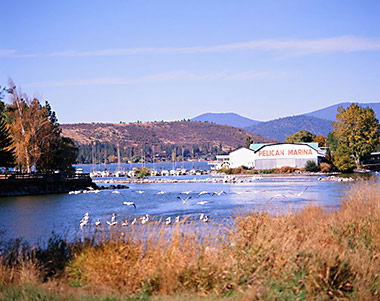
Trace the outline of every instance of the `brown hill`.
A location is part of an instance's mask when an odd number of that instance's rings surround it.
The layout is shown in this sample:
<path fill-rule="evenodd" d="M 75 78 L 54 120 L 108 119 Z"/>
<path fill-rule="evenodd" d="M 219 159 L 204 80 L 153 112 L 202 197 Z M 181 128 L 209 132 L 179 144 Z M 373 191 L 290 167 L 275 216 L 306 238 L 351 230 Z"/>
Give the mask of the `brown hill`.
<path fill-rule="evenodd" d="M 254 142 L 271 142 L 272 140 L 255 135 L 242 129 L 229 126 L 203 122 L 177 121 L 173 122 L 156 122 L 134 123 L 122 123 L 118 124 L 106 123 L 61 124 L 63 135 L 71 138 L 79 145 L 87 145 L 95 141 L 102 143 L 106 142 L 117 145 L 119 143 L 125 145 L 136 146 L 146 144 L 154 145 L 163 144 L 171 144 L 179 146 L 196 145 L 207 143 L 211 145 L 222 145 L 223 150 L 226 151 L 245 144 L 247 136 L 251 136 Z"/>

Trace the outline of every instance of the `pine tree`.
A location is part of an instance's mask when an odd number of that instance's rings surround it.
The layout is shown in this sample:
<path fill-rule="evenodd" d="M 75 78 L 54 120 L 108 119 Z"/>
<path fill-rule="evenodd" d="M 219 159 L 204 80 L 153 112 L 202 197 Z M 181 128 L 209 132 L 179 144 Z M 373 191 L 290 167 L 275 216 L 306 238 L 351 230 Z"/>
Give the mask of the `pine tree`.
<path fill-rule="evenodd" d="M 1 112 L 0 113 L 0 166 L 3 167 L 13 167 L 15 164 L 15 160 L 13 142 L 12 138 L 11 138 L 9 130 L 6 123 L 3 120 Z"/>

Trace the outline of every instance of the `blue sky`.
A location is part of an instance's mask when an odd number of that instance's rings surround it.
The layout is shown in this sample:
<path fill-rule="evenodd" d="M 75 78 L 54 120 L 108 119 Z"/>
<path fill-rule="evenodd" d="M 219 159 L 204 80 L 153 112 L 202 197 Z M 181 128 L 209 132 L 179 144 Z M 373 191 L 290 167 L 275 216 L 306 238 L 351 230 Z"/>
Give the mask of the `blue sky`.
<path fill-rule="evenodd" d="M 233 112 L 257 120 L 266 120 L 305 113 L 341 102 L 380 102 L 380 1 L 319 0 L 213 1 L 127 1 L 38 1 L 2 1 L 0 53 L 0 85 L 5 86 L 10 78 L 27 94 L 50 102 L 61 123 L 175 120 L 191 118 L 206 112 Z"/>

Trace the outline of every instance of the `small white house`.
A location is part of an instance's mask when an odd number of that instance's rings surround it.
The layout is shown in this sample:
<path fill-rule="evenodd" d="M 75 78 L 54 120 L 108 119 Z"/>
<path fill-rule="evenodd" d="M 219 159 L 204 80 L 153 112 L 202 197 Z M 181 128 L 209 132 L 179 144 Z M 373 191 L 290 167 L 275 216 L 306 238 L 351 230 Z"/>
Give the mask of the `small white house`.
<path fill-rule="evenodd" d="M 209 162 L 209 165 L 213 166 L 212 167 L 212 169 L 216 169 L 217 170 L 224 167 L 227 168 L 236 168 L 241 166 L 245 166 L 249 168 L 253 168 L 254 166 L 254 151 L 250 149 L 243 147 L 242 147 L 232 151 L 227 155 L 220 155 L 216 156 L 216 161 Z"/>
<path fill-rule="evenodd" d="M 229 160 L 230 168 L 236 168 L 241 166 L 245 166 L 249 168 L 254 168 L 255 164 L 255 153 L 253 150 L 243 147 L 241 147 L 229 153 Z"/>

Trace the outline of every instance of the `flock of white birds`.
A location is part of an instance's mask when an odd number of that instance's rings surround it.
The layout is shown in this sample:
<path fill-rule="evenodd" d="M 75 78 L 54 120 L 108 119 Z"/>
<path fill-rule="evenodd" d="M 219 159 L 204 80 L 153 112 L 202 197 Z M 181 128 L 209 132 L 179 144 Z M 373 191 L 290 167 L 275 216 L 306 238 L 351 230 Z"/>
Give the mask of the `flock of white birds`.
<path fill-rule="evenodd" d="M 226 191 L 212 192 L 207 191 L 203 191 L 196 193 L 192 190 L 181 192 L 177 199 L 181 200 L 184 205 L 187 204 L 192 197 L 188 194 L 192 193 L 200 197 L 203 195 L 216 196 L 220 196 L 227 193 Z M 148 213 L 139 218 L 135 218 L 130 222 L 127 220 L 122 221 L 121 224 L 123 226 L 134 225 L 139 222 L 143 225 L 149 222 L 151 217 Z M 274 199 L 279 198 L 301 197 L 304 192 L 309 188 L 307 187 L 298 193 L 290 193 L 292 192 L 285 193 L 275 194 L 271 196 L 270 200 Z M 83 217 L 80 221 L 80 228 L 82 228 L 89 224 L 89 214 L 90 213 L 86 212 Z M 111 227 L 119 224 L 115 217 L 117 217 L 116 213 L 113 213 L 109 222 L 107 219 L 106 224 Z M 90 193 L 98 193 L 102 190 L 89 189 L 91 190 L 73 191 L 69 192 L 69 194 Z M 178 215 L 173 222 L 170 216 L 165 219 L 165 224 L 170 225 L 174 223 L 178 223 L 180 220 L 180 216 Z M 202 212 L 199 217 L 199 221 L 204 222 L 209 222 L 209 217 Z M 122 205 L 131 206 L 136 209 L 136 204 L 131 201 L 124 201 Z M 204 205 L 210 202 L 204 200 L 197 201 L 192 205 Z M 94 225 L 98 227 L 102 224 L 99 218 L 98 218 Z M 140 190 L 134 191 L 139 194 L 142 194 L 146 191 Z M 161 191 L 157 192 L 158 196 L 164 194 L 167 192 Z M 257 193 L 264 192 L 266 191 L 248 191 L 255 194 Z M 116 190 L 111 192 L 114 194 L 120 194 L 120 191 Z M 182 197 L 181 194 L 188 195 L 186 198 Z M 243 192 L 238 192 L 239 194 Z"/>

